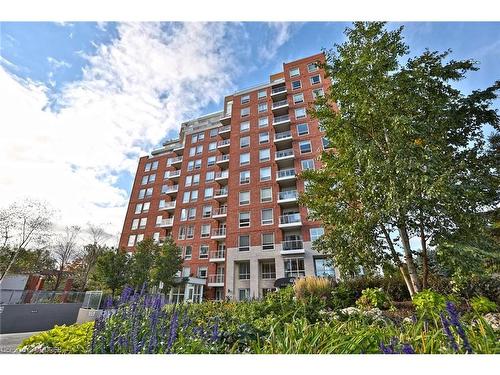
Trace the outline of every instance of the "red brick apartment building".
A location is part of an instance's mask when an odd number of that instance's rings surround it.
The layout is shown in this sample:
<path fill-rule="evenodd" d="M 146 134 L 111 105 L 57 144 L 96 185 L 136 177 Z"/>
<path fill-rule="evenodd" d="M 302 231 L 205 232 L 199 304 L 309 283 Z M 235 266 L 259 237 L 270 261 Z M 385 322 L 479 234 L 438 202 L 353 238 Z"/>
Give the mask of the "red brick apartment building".
<path fill-rule="evenodd" d="M 302 170 L 321 167 L 318 157 L 326 145 L 316 120 L 309 118 L 305 110 L 318 95 L 323 95 L 330 83 L 316 63 L 325 59 L 323 53 L 283 64 L 283 71 L 270 76 L 270 82 L 225 96 L 223 111 L 210 114 L 182 124 L 179 138 L 164 143 L 162 148 L 152 151 L 151 155 L 140 158 L 119 245 L 128 252 L 133 252 L 136 244 L 147 236 L 161 242 L 168 235 L 182 248 L 184 261 L 181 276 L 187 281 L 170 291 L 171 301 L 213 299 L 236 299 L 259 298 L 275 288 L 275 281 L 280 278 L 310 275 L 334 275 L 335 271 L 311 246 L 313 240 L 323 233 L 320 223 L 308 220 L 307 208 L 298 206 L 298 194 L 304 190 L 304 182 L 297 177 Z"/>

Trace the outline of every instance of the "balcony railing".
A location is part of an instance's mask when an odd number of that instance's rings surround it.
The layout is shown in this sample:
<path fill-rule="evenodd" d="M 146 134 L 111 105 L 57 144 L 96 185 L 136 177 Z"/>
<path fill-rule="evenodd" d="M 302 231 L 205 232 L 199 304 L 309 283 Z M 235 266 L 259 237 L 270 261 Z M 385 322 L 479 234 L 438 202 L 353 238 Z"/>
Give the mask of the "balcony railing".
<path fill-rule="evenodd" d="M 289 214 L 281 215 L 280 218 L 280 224 L 289 224 L 300 223 L 301 221 L 301 217 L 299 213 L 292 213 L 294 214 Z"/>
<path fill-rule="evenodd" d="M 220 196 L 228 195 L 228 189 L 226 188 L 224 189 L 220 189 L 216 190 L 214 195 L 215 197 Z"/>
<path fill-rule="evenodd" d="M 219 146 L 217 147 L 229 146 L 230 144 L 230 140 L 228 139 L 220 141 L 219 141 L 217 145 Z"/>
<path fill-rule="evenodd" d="M 162 221 L 158 223 L 157 222 L 157 226 L 161 227 L 165 227 L 172 226 L 174 218 L 165 218 L 167 219 L 162 219 Z"/>
<path fill-rule="evenodd" d="M 278 200 L 285 200 L 292 199 L 296 199 L 298 198 L 298 194 L 297 190 L 291 190 L 287 191 L 283 191 L 278 193 Z"/>
<path fill-rule="evenodd" d="M 277 178 L 284 178 L 291 177 L 295 176 L 295 170 L 294 168 L 290 168 L 290 169 L 281 170 L 277 171 Z"/>
<path fill-rule="evenodd" d="M 282 122 L 285 122 L 290 120 L 289 115 L 281 115 L 283 116 L 278 116 L 273 118 L 273 122 L 274 124 Z"/>
<path fill-rule="evenodd" d="M 222 162 L 229 161 L 229 155 L 219 155 L 218 157 L 217 155 L 216 162 Z"/>
<path fill-rule="evenodd" d="M 177 157 L 176 157 L 172 159 L 171 164 L 177 163 L 181 163 L 183 159 L 183 157 L 181 156 Z"/>
<path fill-rule="evenodd" d="M 219 134 L 223 132 L 229 131 L 231 130 L 231 126 L 229 125 L 225 125 L 227 126 L 223 126 L 219 128 L 218 132 Z"/>
<path fill-rule="evenodd" d="M 181 173 L 181 171 L 180 170 L 176 170 L 174 171 L 166 171 L 164 177 L 166 179 L 170 178 L 179 177 Z"/>
<path fill-rule="evenodd" d="M 213 210 L 212 215 L 212 216 L 227 215 L 227 206 L 223 206 Z"/>
<path fill-rule="evenodd" d="M 292 136 L 291 131 L 286 131 L 284 132 L 276 133 L 274 137 L 274 140 L 278 140 L 291 137 Z"/>
<path fill-rule="evenodd" d="M 295 155 L 294 154 L 293 149 L 288 149 L 284 150 L 278 151 L 275 153 L 275 157 L 276 159 L 283 158 L 291 156 Z"/>
<path fill-rule="evenodd" d="M 176 207 L 176 202 L 175 200 L 173 201 L 165 202 L 164 204 L 159 206 L 159 209 L 162 210 L 171 209 Z"/>
<path fill-rule="evenodd" d="M 287 91 L 286 86 L 281 86 L 279 87 L 273 88 L 271 93 L 274 94 L 282 93 Z"/>
<path fill-rule="evenodd" d="M 210 259 L 224 259 L 225 257 L 225 250 L 219 250 L 211 252 L 210 253 Z"/>
<path fill-rule="evenodd" d="M 208 276 L 208 281 L 207 279 L 208 284 L 219 284 L 224 283 L 224 274 L 213 274 Z"/>
<path fill-rule="evenodd" d="M 283 241 L 282 244 L 282 251 L 286 251 L 301 250 L 304 248 L 303 245 L 303 241 L 301 240 L 291 240 L 287 241 Z"/>
<path fill-rule="evenodd" d="M 167 193 L 174 192 L 178 191 L 178 184 L 174 185 L 168 186 L 166 188 L 162 188 L 162 193 Z"/>
<path fill-rule="evenodd" d="M 226 236 L 226 228 L 217 228 L 212 230 L 212 237 L 222 236 Z"/>
<path fill-rule="evenodd" d="M 288 101 L 285 99 L 286 100 L 282 100 L 274 102 L 273 101 L 272 108 L 274 109 L 278 107 L 282 107 L 283 106 L 288 105 Z"/>

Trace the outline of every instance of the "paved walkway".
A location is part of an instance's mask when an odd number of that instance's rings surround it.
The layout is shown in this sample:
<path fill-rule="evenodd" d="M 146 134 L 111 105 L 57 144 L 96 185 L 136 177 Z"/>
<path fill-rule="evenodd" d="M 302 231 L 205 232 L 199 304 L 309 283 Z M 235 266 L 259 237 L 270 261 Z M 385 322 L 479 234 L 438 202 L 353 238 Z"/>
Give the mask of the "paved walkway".
<path fill-rule="evenodd" d="M 0 334 L 0 354 L 6 354 L 13 353 L 17 347 L 24 339 L 40 332 L 24 332 L 22 333 Z"/>

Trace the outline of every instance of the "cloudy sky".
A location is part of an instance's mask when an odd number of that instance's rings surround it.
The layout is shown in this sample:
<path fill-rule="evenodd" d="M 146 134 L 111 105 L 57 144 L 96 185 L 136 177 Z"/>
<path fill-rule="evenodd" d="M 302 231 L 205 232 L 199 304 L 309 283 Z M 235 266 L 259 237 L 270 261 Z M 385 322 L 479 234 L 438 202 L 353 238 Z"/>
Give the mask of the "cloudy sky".
<path fill-rule="evenodd" d="M 221 108 L 223 97 L 233 91 L 268 81 L 269 74 L 280 71 L 282 63 L 317 53 L 344 40 L 342 32 L 348 23 L 132 23 L 24 23 L 2 22 L 0 26 L 0 127 L 0 208 L 26 196 L 46 200 L 59 211 L 59 223 L 84 225 L 88 222 L 104 225 L 109 232 L 116 233 L 121 230 L 138 158 L 177 134 L 181 122 Z M 472 58 L 480 62 L 480 69 L 459 85 L 464 92 L 489 86 L 500 77 L 500 23 L 406 23 L 404 35 L 413 53 L 421 53 L 425 48 L 440 50 L 451 48 L 455 59 Z M 389 29 L 401 25 L 393 23 Z"/>

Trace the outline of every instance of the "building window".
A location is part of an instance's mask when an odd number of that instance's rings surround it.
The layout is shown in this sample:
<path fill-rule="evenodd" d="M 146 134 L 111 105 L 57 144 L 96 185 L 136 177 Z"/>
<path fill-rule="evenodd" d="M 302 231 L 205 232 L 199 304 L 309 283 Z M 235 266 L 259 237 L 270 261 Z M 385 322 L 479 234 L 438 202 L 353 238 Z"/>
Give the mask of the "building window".
<path fill-rule="evenodd" d="M 239 227 L 241 228 L 250 226 L 250 212 L 240 212 L 239 215 Z"/>
<path fill-rule="evenodd" d="M 316 75 L 311 77 L 310 78 L 311 85 L 313 85 L 321 83 L 320 75 Z"/>
<path fill-rule="evenodd" d="M 194 220 L 196 217 L 196 207 L 190 207 L 188 213 L 189 211 L 188 216 L 188 220 Z"/>
<path fill-rule="evenodd" d="M 324 90 L 321 88 L 316 89 L 312 90 L 313 99 L 316 99 L 318 97 L 323 97 L 324 95 Z"/>
<path fill-rule="evenodd" d="M 129 247 L 134 246 L 136 238 L 136 235 L 130 235 L 128 241 L 128 245 Z"/>
<path fill-rule="evenodd" d="M 246 122 L 241 122 L 240 125 L 240 132 L 250 131 L 248 130 L 250 130 L 250 122 L 248 121 L 244 121 Z"/>
<path fill-rule="evenodd" d="M 260 181 L 267 181 L 271 179 L 271 167 L 263 167 L 265 168 L 260 168 Z"/>
<path fill-rule="evenodd" d="M 208 267 L 198 267 L 198 272 L 197 274 L 198 278 L 207 278 Z"/>
<path fill-rule="evenodd" d="M 135 230 L 138 229 L 139 223 L 139 219 L 133 219 L 132 223 L 131 230 Z"/>
<path fill-rule="evenodd" d="M 301 88 L 301 81 L 299 80 L 295 81 L 293 81 L 292 84 L 292 90 L 296 90 Z"/>
<path fill-rule="evenodd" d="M 240 184 L 246 184 L 250 183 L 250 171 L 241 171 L 240 174 Z"/>
<path fill-rule="evenodd" d="M 198 145 L 196 148 L 196 153 L 197 155 L 202 153 L 203 151 L 203 145 Z"/>
<path fill-rule="evenodd" d="M 302 170 L 314 170 L 315 168 L 314 164 L 314 160 L 310 159 L 306 159 L 308 160 L 302 160 L 301 163 Z"/>
<path fill-rule="evenodd" d="M 160 232 L 155 232 L 154 234 L 153 232 L 153 237 L 152 237 L 155 242 L 158 243 L 160 239 Z"/>
<path fill-rule="evenodd" d="M 194 168 L 194 161 L 190 160 L 192 161 L 188 161 L 187 167 L 187 171 L 192 171 Z"/>
<path fill-rule="evenodd" d="M 273 210 L 271 209 L 262 209 L 261 212 L 261 225 L 269 225 L 273 224 Z"/>
<path fill-rule="evenodd" d="M 140 221 L 139 225 L 139 229 L 145 229 L 145 228 L 147 224 L 147 218 L 145 217 L 146 218 L 141 218 Z"/>
<path fill-rule="evenodd" d="M 248 288 L 242 288 L 244 289 L 239 289 L 238 292 L 239 301 L 243 301 L 251 299 L 250 298 L 250 289 Z"/>
<path fill-rule="evenodd" d="M 299 93 L 294 95 L 293 96 L 293 100 L 294 104 L 296 104 L 303 103 L 304 101 L 304 95 L 303 93 Z"/>
<path fill-rule="evenodd" d="M 183 226 L 179 228 L 178 239 L 180 240 L 184 240 L 186 236 L 186 228 Z"/>
<path fill-rule="evenodd" d="M 215 177 L 215 173 L 214 171 L 210 171 L 206 173 L 206 180 L 207 182 L 212 181 L 213 181 Z"/>
<path fill-rule="evenodd" d="M 311 228 L 310 231 L 310 236 L 311 242 L 312 242 L 321 237 L 324 233 L 324 228 L 320 227 L 318 228 Z"/>
<path fill-rule="evenodd" d="M 200 132 L 199 134 L 198 132 L 198 140 L 200 141 L 204 140 L 204 132 Z"/>
<path fill-rule="evenodd" d="M 185 183 L 185 187 L 188 187 L 192 185 L 192 176 L 190 175 L 188 176 L 186 176 Z"/>
<path fill-rule="evenodd" d="M 241 191 L 239 194 L 239 205 L 246 205 L 250 204 L 250 191 Z"/>
<path fill-rule="evenodd" d="M 311 142 L 309 141 L 301 141 L 300 143 L 299 141 L 299 145 L 300 153 L 302 154 L 306 153 L 310 153 L 312 149 L 311 146 Z"/>
<path fill-rule="evenodd" d="M 250 95 L 248 94 L 246 95 L 241 96 L 241 104 L 244 104 L 249 103 L 250 99 Z"/>
<path fill-rule="evenodd" d="M 141 183 L 141 185 L 146 185 L 148 182 L 148 176 L 143 176 Z"/>
<path fill-rule="evenodd" d="M 190 246 L 186 246 L 184 252 L 184 258 L 185 260 L 189 260 L 192 259 L 192 247 Z"/>
<path fill-rule="evenodd" d="M 140 189 L 138 197 L 138 199 L 142 199 L 146 196 L 145 195 L 146 190 L 144 189 Z"/>
<path fill-rule="evenodd" d="M 217 142 L 211 142 L 210 144 L 209 142 L 208 149 L 209 152 L 212 151 L 216 150 L 217 146 Z"/>
<path fill-rule="evenodd" d="M 258 111 L 259 113 L 266 112 L 268 108 L 267 105 L 267 103 L 259 103 L 258 106 Z"/>
<path fill-rule="evenodd" d="M 190 198 L 190 191 L 186 191 L 188 192 L 184 192 L 183 195 L 182 203 L 188 203 Z"/>
<path fill-rule="evenodd" d="M 212 211 L 212 206 L 210 205 L 206 205 L 208 206 L 203 206 L 202 217 L 203 218 L 207 218 L 211 217 Z"/>
<path fill-rule="evenodd" d="M 191 143 L 196 143 L 198 140 L 198 134 L 193 134 L 191 137 Z"/>
<path fill-rule="evenodd" d="M 135 213 L 136 214 L 140 214 L 142 210 L 142 204 L 137 204 L 135 210 L 134 214 Z"/>
<path fill-rule="evenodd" d="M 240 148 L 245 148 L 250 146 L 250 138 L 251 137 L 248 136 L 240 138 Z"/>
<path fill-rule="evenodd" d="M 190 267 L 183 267 L 182 272 L 182 277 L 190 277 L 191 274 Z M 182 295 L 183 297 L 183 294 Z"/>
<path fill-rule="evenodd" d="M 213 128 L 212 130 L 211 128 L 209 134 L 210 138 L 216 137 L 218 134 L 218 130 L 217 128 Z"/>
<path fill-rule="evenodd" d="M 190 148 L 189 153 L 189 157 L 191 157 L 195 156 L 196 150 L 196 146 L 195 148 L 194 146 Z"/>
<path fill-rule="evenodd" d="M 262 236 L 262 249 L 265 250 L 274 250 L 274 233 L 263 233 Z"/>
<path fill-rule="evenodd" d="M 211 187 L 209 188 L 205 188 L 204 194 L 204 198 L 205 200 L 210 199 L 213 197 L 213 188 Z"/>
<path fill-rule="evenodd" d="M 250 280 L 250 262 L 239 262 L 238 265 L 239 280 Z"/>
<path fill-rule="evenodd" d="M 307 123 L 303 123 L 301 124 L 297 124 L 297 132 L 299 136 L 304 135 L 310 134 L 309 133 L 308 125 Z"/>
<path fill-rule="evenodd" d="M 267 116 L 265 117 L 259 117 L 258 122 L 259 129 L 260 128 L 269 126 L 268 125 L 268 118 Z"/>
<path fill-rule="evenodd" d="M 156 224 L 157 226 L 161 225 L 163 219 L 162 215 L 158 215 L 156 218 Z"/>
<path fill-rule="evenodd" d="M 210 224 L 203 224 L 201 227 L 201 238 L 206 238 L 210 236 L 210 232 L 211 226 Z"/>
<path fill-rule="evenodd" d="M 315 63 L 309 63 L 307 66 L 308 72 L 310 73 L 318 70 L 319 68 L 317 64 Z"/>
<path fill-rule="evenodd" d="M 262 162 L 269 161 L 270 159 L 270 149 L 268 148 L 264 149 L 260 149 L 259 152 L 259 161 Z"/>
<path fill-rule="evenodd" d="M 267 90 L 262 90 L 258 92 L 258 99 L 262 99 L 267 97 Z"/>
<path fill-rule="evenodd" d="M 335 270 L 333 264 L 331 260 L 326 258 L 316 258 L 314 259 L 315 271 L 315 275 L 318 277 L 330 277 L 335 278 Z"/>
<path fill-rule="evenodd" d="M 216 161 L 216 156 L 211 156 L 207 158 L 207 166 L 210 166 L 215 165 Z"/>
<path fill-rule="evenodd" d="M 137 237 L 137 241 L 136 239 L 137 244 L 138 244 L 144 240 L 144 234 L 138 234 Z"/>
<path fill-rule="evenodd" d="M 267 132 L 261 132 L 263 133 L 259 133 L 259 144 L 268 143 L 269 141 L 269 133 Z"/>
<path fill-rule="evenodd" d="M 191 191 L 191 202 L 194 202 L 198 200 L 198 190 L 195 190 Z"/>
<path fill-rule="evenodd" d="M 285 259 L 284 261 L 285 277 L 298 277 L 305 276 L 304 263 L 304 259 L 302 258 L 291 258 L 289 259 Z"/>
<path fill-rule="evenodd" d="M 199 255 L 199 259 L 206 259 L 208 258 L 209 246 L 207 245 L 201 245 L 200 248 Z"/>
<path fill-rule="evenodd" d="M 322 137 L 322 145 L 324 150 L 325 150 L 331 147 L 330 144 L 330 143 L 328 139 L 324 137 Z"/>
<path fill-rule="evenodd" d="M 188 226 L 187 229 L 186 233 L 186 237 L 187 239 L 191 239 L 194 238 L 194 226 Z"/>
<path fill-rule="evenodd" d="M 185 208 L 181 209 L 180 220 L 181 221 L 186 221 L 187 219 L 187 210 L 188 209 Z"/>
<path fill-rule="evenodd" d="M 250 164 L 250 153 L 244 153 L 240 154 L 240 166 L 246 165 Z"/>
<path fill-rule="evenodd" d="M 250 249 L 250 239 L 249 235 L 241 235 L 239 236 L 238 247 L 239 251 L 249 251 Z"/>
<path fill-rule="evenodd" d="M 261 188 L 260 193 L 260 197 L 261 203 L 270 202 L 272 201 L 272 188 L 270 187 L 268 188 Z"/>
<path fill-rule="evenodd" d="M 147 213 L 149 210 L 150 206 L 150 202 L 145 202 L 143 205 L 143 207 L 142 212 Z"/>
<path fill-rule="evenodd" d="M 290 78 L 291 77 L 299 76 L 300 74 L 300 69 L 297 67 L 293 68 L 289 71 Z"/>
<path fill-rule="evenodd" d="M 274 279 L 276 278 L 276 274 L 275 263 L 274 261 L 267 261 L 261 263 L 261 271 L 262 279 Z"/>
<path fill-rule="evenodd" d="M 151 169 L 151 163 L 146 163 L 145 166 L 144 172 L 149 172 Z"/>
<path fill-rule="evenodd" d="M 246 117 L 250 115 L 250 108 L 248 107 L 244 108 L 242 108 L 240 112 L 241 117 Z"/>
<path fill-rule="evenodd" d="M 299 108 L 295 109 L 295 118 L 298 119 L 305 118 L 306 116 L 306 109 L 304 108 Z"/>
<path fill-rule="evenodd" d="M 201 169 L 201 159 L 197 159 L 196 161 L 195 159 L 194 169 Z"/>

